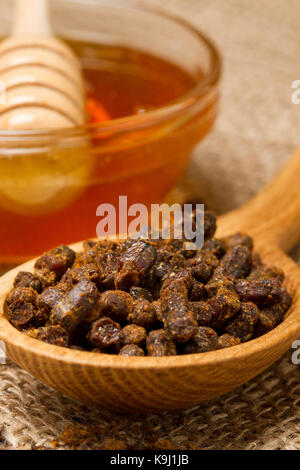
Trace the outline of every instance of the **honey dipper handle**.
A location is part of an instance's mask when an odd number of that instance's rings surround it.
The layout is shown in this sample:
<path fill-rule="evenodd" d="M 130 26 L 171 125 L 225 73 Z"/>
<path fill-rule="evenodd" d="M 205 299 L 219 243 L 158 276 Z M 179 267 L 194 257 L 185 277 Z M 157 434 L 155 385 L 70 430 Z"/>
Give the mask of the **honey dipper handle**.
<path fill-rule="evenodd" d="M 14 36 L 51 36 L 52 34 L 49 18 L 48 0 L 15 0 L 15 7 L 14 24 L 12 34 Z"/>
<path fill-rule="evenodd" d="M 265 187 L 258 195 L 240 208 L 229 213 L 221 218 L 220 222 L 222 234 L 232 233 L 237 230 L 246 231 L 255 237 L 258 243 L 275 243 L 286 252 L 290 249 L 300 240 L 300 147 L 291 159 L 270 184 Z"/>

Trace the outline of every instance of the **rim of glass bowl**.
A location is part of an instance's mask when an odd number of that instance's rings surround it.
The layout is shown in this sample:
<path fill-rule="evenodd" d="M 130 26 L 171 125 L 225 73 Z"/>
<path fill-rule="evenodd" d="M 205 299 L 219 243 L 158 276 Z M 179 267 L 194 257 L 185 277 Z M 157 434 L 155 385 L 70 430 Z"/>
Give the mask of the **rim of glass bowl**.
<path fill-rule="evenodd" d="M 97 136 L 103 134 L 111 135 L 112 132 L 118 133 L 128 131 L 132 129 L 136 130 L 140 128 L 144 128 L 148 125 L 158 124 L 189 110 L 197 103 L 206 96 L 206 92 L 214 88 L 218 83 L 221 75 L 222 67 L 222 60 L 217 48 L 212 40 L 189 21 L 178 17 L 176 14 L 145 5 L 124 6 L 116 1 L 115 8 L 132 8 L 160 16 L 182 25 L 198 38 L 206 47 L 209 53 L 210 65 L 208 72 L 189 91 L 178 98 L 164 105 L 141 114 L 131 115 L 106 121 L 99 123 L 91 123 L 70 128 L 65 128 L 33 130 L 0 130 L 0 137 L 2 140 L 9 141 L 19 138 L 30 138 L 47 137 L 66 138 L 75 137 L 89 133 L 93 133 L 97 132 Z M 101 0 L 100 4 L 104 5 L 107 4 L 106 0 Z"/>

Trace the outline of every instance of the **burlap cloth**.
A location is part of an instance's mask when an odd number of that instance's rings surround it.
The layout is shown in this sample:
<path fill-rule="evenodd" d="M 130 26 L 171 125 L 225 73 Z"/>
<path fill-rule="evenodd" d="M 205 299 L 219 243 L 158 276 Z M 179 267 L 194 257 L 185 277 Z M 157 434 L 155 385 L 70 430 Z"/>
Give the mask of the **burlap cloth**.
<path fill-rule="evenodd" d="M 214 38 L 222 51 L 225 65 L 222 86 L 222 99 L 220 117 L 214 131 L 196 151 L 184 182 L 195 196 L 203 197 L 208 204 L 219 212 L 225 211 L 245 201 L 269 180 L 299 143 L 300 106 L 291 103 L 291 82 L 300 78 L 300 2 L 295 0 L 198 0 L 160 0 L 149 0 L 149 2 L 174 11 L 191 20 Z M 182 412 L 164 413 L 160 415 L 121 417 L 102 410 L 83 406 L 54 392 L 11 363 L 0 366 L 0 448 L 54 448 L 52 443 L 67 428 L 73 425 L 85 432 L 87 436 L 95 435 L 96 446 L 100 448 L 125 448 L 144 449 L 148 448 L 197 449 L 300 449 L 300 368 L 291 363 L 291 352 L 266 372 L 239 389 L 216 400 Z"/>

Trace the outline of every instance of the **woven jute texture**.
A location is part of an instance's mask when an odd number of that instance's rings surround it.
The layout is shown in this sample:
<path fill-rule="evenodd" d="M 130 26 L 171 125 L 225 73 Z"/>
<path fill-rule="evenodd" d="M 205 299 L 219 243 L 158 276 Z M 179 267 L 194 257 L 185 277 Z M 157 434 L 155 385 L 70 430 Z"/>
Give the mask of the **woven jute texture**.
<path fill-rule="evenodd" d="M 195 197 L 203 198 L 216 212 L 223 212 L 244 202 L 269 181 L 299 143 L 300 107 L 291 102 L 291 83 L 300 77 L 300 2 L 295 0 L 196 0 L 150 0 L 148 2 L 186 17 L 213 37 L 220 48 L 224 59 L 224 73 L 221 89 L 220 116 L 213 132 L 196 150 L 189 170 L 183 183 Z M 82 439 L 87 442 L 80 447 L 88 447 L 87 440 L 96 448 L 139 449 L 300 449 L 300 368 L 291 362 L 292 350 L 267 371 L 245 385 L 221 398 L 181 412 L 125 417 L 112 414 L 102 409 L 88 408 L 60 395 L 37 381 L 11 363 L 0 365 L 0 448 L 30 449 L 35 448 L 52 449 L 54 440 L 59 448 L 71 448 L 80 446 L 72 436 L 71 427 L 81 431 Z M 66 428 L 68 432 L 61 436 Z"/>

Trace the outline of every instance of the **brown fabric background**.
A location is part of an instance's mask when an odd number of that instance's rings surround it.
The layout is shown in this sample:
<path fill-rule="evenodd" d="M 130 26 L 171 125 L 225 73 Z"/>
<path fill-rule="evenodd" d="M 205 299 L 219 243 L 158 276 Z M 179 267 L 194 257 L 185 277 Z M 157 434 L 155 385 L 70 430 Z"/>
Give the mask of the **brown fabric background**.
<path fill-rule="evenodd" d="M 191 20 L 214 38 L 222 51 L 224 59 L 224 74 L 221 88 L 222 94 L 220 116 L 214 131 L 196 151 L 183 183 L 194 196 L 201 197 L 218 212 L 223 212 L 245 201 L 267 182 L 299 143 L 300 106 L 291 103 L 291 82 L 300 78 L 300 1 L 293 0 L 179 0 L 147 0 L 152 4 L 173 11 Z M 195 449 L 300 449 L 300 366 L 291 365 L 291 351 L 270 369 L 244 386 L 221 398 L 185 411 L 144 416 L 121 417 L 99 409 L 86 407 L 60 395 L 46 387 L 12 364 L 0 365 L 0 448 L 28 449 L 35 448 L 53 448 L 53 443 L 70 424 L 83 429 L 88 436 L 96 435 L 94 445 L 100 448 L 123 448 L 144 449 L 148 448 Z"/>

